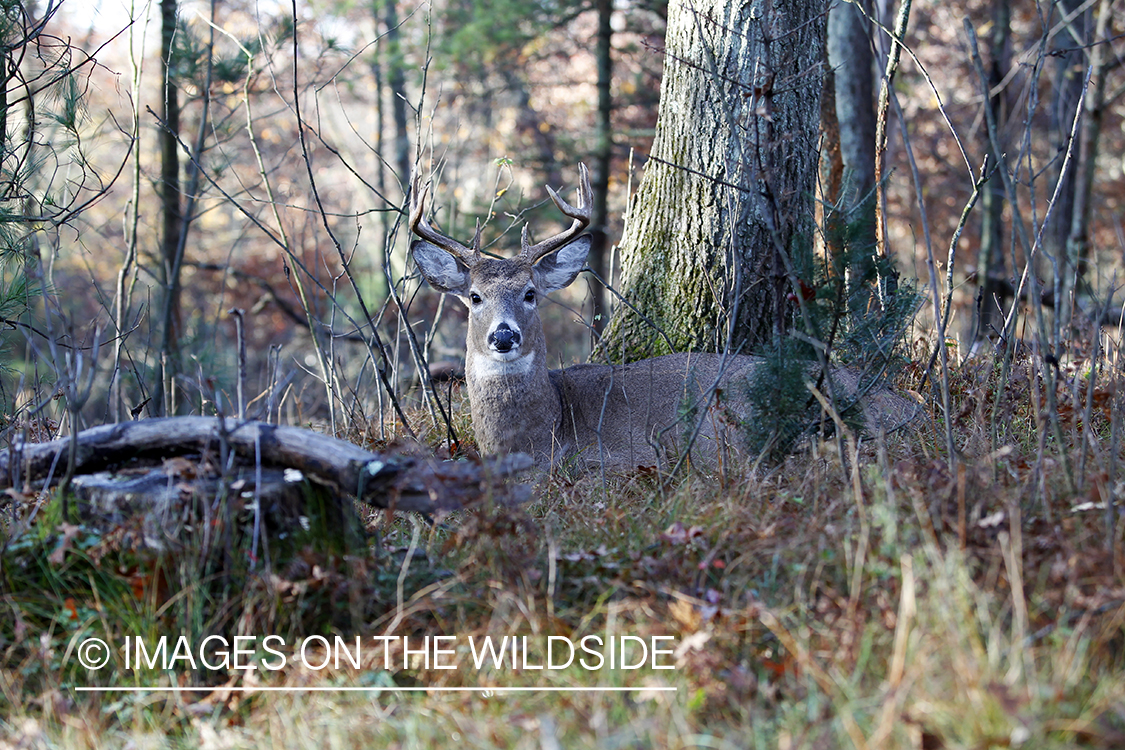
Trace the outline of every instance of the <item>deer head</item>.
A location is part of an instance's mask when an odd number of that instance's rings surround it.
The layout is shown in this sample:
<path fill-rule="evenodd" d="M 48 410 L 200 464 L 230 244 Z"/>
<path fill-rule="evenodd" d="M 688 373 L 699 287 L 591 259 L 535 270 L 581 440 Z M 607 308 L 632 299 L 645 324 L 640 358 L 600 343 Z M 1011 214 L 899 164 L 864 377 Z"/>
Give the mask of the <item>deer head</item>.
<path fill-rule="evenodd" d="M 572 283 L 584 266 L 590 247 L 590 236 L 578 236 L 591 223 L 592 193 L 587 167 L 581 164 L 577 206 L 572 206 L 548 186 L 549 196 L 562 213 L 573 220 L 568 229 L 533 245 L 526 224 L 522 233 L 520 251 L 514 258 L 498 259 L 484 256 L 480 250 L 480 228 L 469 247 L 434 230 L 423 216 L 428 189 L 419 190 L 416 184 L 410 218 L 411 229 L 419 238 L 412 243 L 411 252 L 422 274 L 435 289 L 459 297 L 469 309 L 466 370 L 480 377 L 527 372 L 540 367 L 546 374 L 546 351 L 538 309 L 539 302 L 546 295 Z"/>

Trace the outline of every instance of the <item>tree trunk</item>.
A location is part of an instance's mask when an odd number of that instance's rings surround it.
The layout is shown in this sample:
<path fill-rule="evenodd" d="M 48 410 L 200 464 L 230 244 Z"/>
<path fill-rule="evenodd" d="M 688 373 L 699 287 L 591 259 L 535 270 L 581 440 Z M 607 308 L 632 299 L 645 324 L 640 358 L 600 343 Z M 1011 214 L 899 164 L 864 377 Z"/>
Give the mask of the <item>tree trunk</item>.
<path fill-rule="evenodd" d="M 408 124 L 405 74 L 396 4 L 395 0 L 386 0 L 385 15 L 387 47 L 389 51 L 387 61 L 389 86 L 392 104 L 392 117 L 395 125 L 394 164 L 399 173 L 398 177 L 401 183 L 404 195 L 410 184 L 412 163 Z"/>
<path fill-rule="evenodd" d="M 845 174 L 841 197 L 846 211 L 864 204 L 862 217 L 855 217 L 866 225 L 864 232 L 873 246 L 875 238 L 873 201 L 876 133 L 874 83 L 874 58 L 869 24 L 860 8 L 848 1 L 834 6 L 830 12 L 827 44 L 829 60 L 835 75 L 835 108 L 840 130 L 840 142 Z"/>
<path fill-rule="evenodd" d="M 179 149 L 178 137 L 180 132 L 180 106 L 175 78 L 174 49 L 178 10 L 177 0 L 161 0 L 161 30 L 162 34 L 161 67 L 163 97 L 161 115 L 164 126 L 158 131 L 161 150 L 161 172 L 160 195 L 162 206 L 161 250 L 162 280 L 165 293 L 161 339 L 161 353 L 163 369 L 154 396 L 157 414 L 164 414 L 169 412 L 168 396 L 172 391 L 175 374 L 178 370 L 179 356 L 179 342 L 182 332 L 181 287 L 177 257 L 183 218 L 181 202 Z"/>
<path fill-rule="evenodd" d="M 486 498 L 510 505 L 530 500 L 532 487 L 504 481 L 533 467 L 531 457 L 518 453 L 481 461 L 441 461 L 403 451 L 369 452 L 351 443 L 305 429 L 227 418 L 193 416 L 143 420 L 100 426 L 46 443 L 14 443 L 9 451 L 0 452 L 0 488 L 21 487 L 30 482 L 59 480 L 58 466 L 67 464 L 67 454 L 73 452 L 73 473 L 83 475 L 128 466 L 130 471 L 116 481 L 120 484 L 137 478 L 136 469 L 162 464 L 167 474 L 161 482 L 143 484 L 146 490 L 158 492 L 191 487 L 191 480 L 221 474 L 198 459 L 200 453 L 225 456 L 229 451 L 241 458 L 241 466 L 294 469 L 344 494 L 351 495 L 378 507 L 429 513 L 460 509 Z M 178 466 L 168 459 L 180 456 L 194 457 Z M 234 461 L 223 465 L 223 472 L 239 468 Z M 134 497 L 139 506 L 147 505 L 144 497 Z"/>
<path fill-rule="evenodd" d="M 1046 253 L 1054 258 L 1065 253 L 1066 243 L 1070 231 L 1075 189 L 1074 170 L 1070 168 L 1060 174 L 1064 154 L 1068 147 L 1078 103 L 1081 97 L 1085 75 L 1085 55 L 1082 48 L 1085 44 L 1085 14 L 1079 12 L 1065 27 L 1068 33 L 1056 36 L 1056 48 L 1051 51 L 1054 69 L 1050 107 L 1050 144 L 1052 152 L 1061 155 L 1052 162 L 1047 191 L 1053 191 L 1057 182 L 1061 181 L 1055 206 L 1047 220 L 1043 242 Z M 1061 18 L 1068 18 L 1082 6 L 1082 0 L 1061 0 L 1057 11 Z"/>
<path fill-rule="evenodd" d="M 621 242 L 622 284 L 627 303 L 614 318 L 594 354 L 598 358 L 629 361 L 672 351 L 729 349 L 745 352 L 787 328 L 792 309 L 785 255 L 798 271 L 811 265 L 812 199 L 815 184 L 825 22 L 824 3 L 799 0 L 718 0 L 708 3 L 670 2 L 659 119 L 653 149 L 638 193 L 632 202 Z"/>
<path fill-rule="evenodd" d="M 612 280 L 607 277 L 609 267 L 607 261 L 609 245 L 607 227 L 609 178 L 612 161 L 612 132 L 611 128 L 612 102 L 611 84 L 613 71 L 611 18 L 613 10 L 613 0 L 596 0 L 598 27 L 596 48 L 598 103 L 596 130 L 595 164 L 593 185 L 594 195 L 592 230 L 592 244 L 589 256 L 589 265 L 596 275 L 608 284 L 612 284 Z M 593 292 L 592 317 L 595 331 L 604 330 L 607 307 L 604 289 L 599 281 L 592 284 Z"/>
<path fill-rule="evenodd" d="M 1056 335 L 1070 339 L 1069 327 L 1076 294 L 1081 291 L 1089 260 L 1089 226 L 1100 136 L 1104 112 L 1107 66 L 1106 51 L 1110 34 L 1111 0 L 1101 0 L 1098 6 L 1096 28 L 1087 50 L 1090 81 L 1084 104 L 1082 128 L 1074 168 L 1075 186 L 1070 228 L 1056 286 L 1055 302 L 1056 324 Z"/>
<path fill-rule="evenodd" d="M 384 128 L 385 128 L 383 59 L 384 53 L 384 45 L 376 45 L 371 57 L 370 66 L 374 83 L 374 120 L 372 136 L 374 147 L 370 155 L 371 159 L 370 167 L 379 195 L 387 196 L 386 173 L 384 156 L 385 150 Z M 382 243 L 385 254 L 392 225 L 390 212 L 380 212 L 380 218 L 382 233 Z M 381 15 L 380 0 L 374 0 L 371 6 L 371 13 L 377 30 L 384 20 Z M 385 258 L 384 263 L 389 261 Z"/>
<path fill-rule="evenodd" d="M 838 192 L 827 196 L 836 208 L 833 223 L 841 230 L 836 233 L 840 265 L 848 269 L 849 297 L 860 289 L 873 271 L 876 248 L 875 215 L 875 149 L 876 133 L 874 83 L 874 57 L 869 24 L 861 7 L 849 2 L 841 2 L 832 7 L 829 14 L 827 37 L 828 58 L 834 76 L 835 116 L 838 123 L 840 154 L 844 171 Z"/>
<path fill-rule="evenodd" d="M 1007 279 L 1004 249 L 1003 212 L 1006 201 L 1006 190 L 1000 174 L 993 174 L 983 192 L 981 242 L 977 265 L 979 284 L 973 335 L 974 343 L 999 334 L 1003 328 L 1007 300 L 1010 296 L 1011 286 Z M 1010 67 L 1010 0 L 994 0 L 993 21 L 990 39 L 989 89 L 994 93 L 985 105 L 992 109 L 998 133 L 1003 144 L 1009 108 L 1006 91 L 999 88 Z"/>

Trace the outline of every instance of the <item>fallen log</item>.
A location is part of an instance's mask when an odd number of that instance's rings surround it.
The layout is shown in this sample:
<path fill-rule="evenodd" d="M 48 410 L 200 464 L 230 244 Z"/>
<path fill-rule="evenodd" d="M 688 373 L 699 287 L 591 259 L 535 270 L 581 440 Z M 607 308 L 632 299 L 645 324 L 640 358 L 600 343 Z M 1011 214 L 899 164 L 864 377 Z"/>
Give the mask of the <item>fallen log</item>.
<path fill-rule="evenodd" d="M 232 451 L 245 463 L 278 469 L 294 469 L 319 482 L 376 507 L 429 513 L 462 509 L 488 497 L 505 504 L 520 503 L 531 498 L 531 486 L 507 481 L 533 466 L 531 458 L 521 453 L 483 461 L 444 461 L 405 452 L 370 452 L 350 443 L 305 429 L 218 417 L 168 417 L 104 425 L 46 443 L 22 443 L 14 439 L 7 452 L 0 453 L 0 487 L 20 487 L 26 483 L 40 482 L 57 483 L 65 474 L 74 439 L 73 475 L 87 475 L 145 460 L 156 462 L 186 455 L 209 452 L 225 457 Z"/>

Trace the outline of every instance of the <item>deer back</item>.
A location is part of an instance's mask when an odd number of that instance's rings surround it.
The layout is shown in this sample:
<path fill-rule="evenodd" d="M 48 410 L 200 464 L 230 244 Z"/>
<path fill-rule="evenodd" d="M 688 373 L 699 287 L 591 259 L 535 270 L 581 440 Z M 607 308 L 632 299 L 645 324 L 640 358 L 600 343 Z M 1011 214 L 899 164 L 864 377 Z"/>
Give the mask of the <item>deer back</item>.
<path fill-rule="evenodd" d="M 645 467 L 670 467 L 687 449 L 697 464 L 710 467 L 753 457 L 746 442 L 747 424 L 763 417 L 753 412 L 748 395 L 764 378 L 773 377 L 766 360 L 757 357 L 683 352 L 620 365 L 579 365 L 549 373 L 562 405 L 561 432 L 555 441 L 557 452 L 554 463 L 567 462 L 584 469 L 601 465 L 611 471 L 629 471 Z M 866 387 L 858 373 L 844 368 L 833 368 L 831 378 L 841 406 L 858 402 L 866 429 L 873 433 L 894 431 L 912 419 L 919 409 L 916 404 L 880 386 Z M 807 374 L 810 381 L 816 380 L 817 369 L 811 362 Z"/>

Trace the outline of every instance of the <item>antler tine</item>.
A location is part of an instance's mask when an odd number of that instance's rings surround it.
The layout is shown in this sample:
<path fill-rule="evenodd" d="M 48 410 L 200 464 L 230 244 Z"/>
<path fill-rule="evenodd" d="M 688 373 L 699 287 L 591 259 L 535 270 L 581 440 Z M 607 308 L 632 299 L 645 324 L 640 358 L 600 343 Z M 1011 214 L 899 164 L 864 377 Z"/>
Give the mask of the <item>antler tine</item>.
<path fill-rule="evenodd" d="M 590 185 L 588 169 L 584 164 L 580 164 L 580 179 L 577 206 L 573 206 L 560 197 L 549 185 L 547 190 L 552 200 L 563 214 L 573 219 L 571 226 L 562 232 L 531 246 L 527 226 L 525 225 L 521 242 L 522 247 L 520 256 L 533 263 L 571 241 L 589 225 L 592 218 L 592 190 Z"/>
<path fill-rule="evenodd" d="M 481 260 L 479 249 L 479 226 L 478 229 L 478 238 L 471 249 L 451 238 L 441 234 L 432 228 L 424 216 L 425 201 L 430 189 L 430 183 L 421 188 L 421 175 L 417 174 L 413 178 L 412 195 L 412 202 L 410 214 L 410 228 L 416 235 L 462 260 L 467 265 L 471 267 Z"/>

